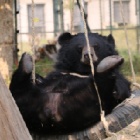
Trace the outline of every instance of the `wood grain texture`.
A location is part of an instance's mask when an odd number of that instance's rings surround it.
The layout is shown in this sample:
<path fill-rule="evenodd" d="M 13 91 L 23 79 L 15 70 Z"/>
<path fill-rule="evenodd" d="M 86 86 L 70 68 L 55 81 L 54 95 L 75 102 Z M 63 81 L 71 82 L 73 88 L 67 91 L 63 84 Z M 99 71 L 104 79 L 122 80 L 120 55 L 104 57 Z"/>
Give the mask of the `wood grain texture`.
<path fill-rule="evenodd" d="M 23 120 L 18 108 L 15 103 L 14 99 L 13 99 L 11 94 L 6 85 L 0 73 L 0 140 L 32 140 L 32 138 L 26 126 L 24 121 Z"/>

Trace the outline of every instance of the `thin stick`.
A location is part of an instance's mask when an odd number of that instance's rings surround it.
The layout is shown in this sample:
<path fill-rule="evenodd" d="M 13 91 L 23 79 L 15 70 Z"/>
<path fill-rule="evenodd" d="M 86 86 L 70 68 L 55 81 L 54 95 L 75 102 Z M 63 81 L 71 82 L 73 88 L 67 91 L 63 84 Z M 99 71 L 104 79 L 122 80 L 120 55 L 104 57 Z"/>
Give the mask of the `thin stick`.
<path fill-rule="evenodd" d="M 35 8 L 34 4 L 34 0 L 32 0 L 32 53 L 33 51 L 32 58 L 33 64 L 32 77 L 33 82 L 35 85 L 35 43 L 34 45 L 35 40 L 35 36 L 34 23 L 34 6 Z"/>

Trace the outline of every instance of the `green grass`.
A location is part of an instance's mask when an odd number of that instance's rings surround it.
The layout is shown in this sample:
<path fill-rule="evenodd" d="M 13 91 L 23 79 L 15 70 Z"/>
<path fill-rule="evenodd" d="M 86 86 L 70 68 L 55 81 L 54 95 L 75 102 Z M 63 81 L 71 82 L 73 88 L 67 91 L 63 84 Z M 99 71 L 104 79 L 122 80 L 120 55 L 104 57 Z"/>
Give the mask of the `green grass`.
<path fill-rule="evenodd" d="M 123 73 L 125 73 L 127 75 L 131 75 L 131 71 L 130 62 L 127 50 L 122 50 L 124 51 L 120 51 L 120 55 L 124 57 L 125 61 L 123 66 L 122 69 Z M 140 62 L 140 57 L 139 53 L 135 52 L 133 52 L 131 53 L 132 57 L 132 60 L 135 72 L 139 74 L 140 74 L 140 64 L 139 60 Z"/>
<path fill-rule="evenodd" d="M 46 76 L 49 72 L 53 70 L 53 68 L 54 62 L 51 60 L 47 58 L 43 59 L 42 59 L 36 63 L 35 67 L 36 71 L 36 73 L 40 74 L 42 76 Z"/>

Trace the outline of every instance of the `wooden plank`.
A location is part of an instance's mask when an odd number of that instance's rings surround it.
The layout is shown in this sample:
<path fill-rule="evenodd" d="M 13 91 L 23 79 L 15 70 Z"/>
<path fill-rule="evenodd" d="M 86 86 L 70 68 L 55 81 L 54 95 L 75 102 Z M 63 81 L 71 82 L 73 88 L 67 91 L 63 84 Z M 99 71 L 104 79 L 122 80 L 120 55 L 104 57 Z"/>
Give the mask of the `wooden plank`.
<path fill-rule="evenodd" d="M 14 100 L 3 79 L 1 73 L 0 74 L 0 140 L 32 140 L 32 138 L 26 126 L 24 121 L 23 120 L 18 108 L 16 105 Z"/>

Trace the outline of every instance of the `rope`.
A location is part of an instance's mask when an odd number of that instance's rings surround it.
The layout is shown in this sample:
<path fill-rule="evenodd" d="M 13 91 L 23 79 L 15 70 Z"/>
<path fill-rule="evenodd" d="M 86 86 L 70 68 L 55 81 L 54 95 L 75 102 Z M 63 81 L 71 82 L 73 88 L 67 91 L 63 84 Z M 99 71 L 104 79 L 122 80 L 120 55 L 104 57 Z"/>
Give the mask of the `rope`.
<path fill-rule="evenodd" d="M 94 76 L 94 68 L 92 59 L 90 46 L 88 36 L 87 28 L 86 23 L 84 17 L 84 10 L 82 6 L 81 0 L 79 2 L 80 6 L 80 10 L 82 14 L 82 18 L 84 23 L 84 32 L 87 44 L 89 58 L 90 60 L 91 71 L 93 76 Z M 99 102 L 100 106 L 100 110 L 102 113 L 102 106 L 100 97 L 96 83 L 94 81 L 94 85 L 96 89 Z"/>
<path fill-rule="evenodd" d="M 82 6 L 81 0 L 79 2 L 80 6 L 80 10 L 82 14 L 82 18 L 84 23 L 84 32 L 87 44 L 89 58 L 90 60 L 91 71 L 93 76 L 94 76 L 94 70 L 93 61 L 92 60 L 90 47 L 88 35 L 87 28 L 84 16 L 84 10 Z M 97 86 L 95 82 L 92 83 L 94 84 L 97 94 L 100 107 L 101 119 L 101 120 L 104 126 L 105 130 L 107 136 L 110 136 L 115 135 L 115 134 L 109 131 L 108 127 L 108 123 L 105 118 L 105 113 L 103 109 L 102 110 L 102 105 L 101 100 Z"/>
<path fill-rule="evenodd" d="M 80 1 L 80 10 L 82 14 L 82 18 L 84 23 L 84 29 L 86 41 L 87 43 L 88 53 L 90 61 L 91 69 L 92 74 L 94 77 L 94 68 L 92 59 L 90 46 L 88 37 L 88 33 L 86 24 L 84 16 L 84 10 L 82 6 L 81 0 Z"/>
<path fill-rule="evenodd" d="M 34 45 L 35 40 L 35 36 L 34 23 L 34 6 L 35 8 L 34 4 L 34 0 L 32 0 L 32 53 L 33 51 L 32 58 L 33 64 L 32 77 L 33 82 L 35 85 L 35 43 Z"/>
<path fill-rule="evenodd" d="M 87 15 L 84 9 L 83 9 L 83 13 L 84 13 L 84 21 L 86 24 L 85 24 L 86 25 L 86 28 L 88 32 L 91 32 L 90 28 L 90 29 L 87 21 Z M 77 0 L 77 4 L 80 10 L 81 9 L 81 5 L 80 2 L 79 2 L 80 0 Z M 83 7 L 84 7 L 84 0 L 82 0 L 83 1 Z M 81 10 L 80 11 L 81 11 Z"/>
<path fill-rule="evenodd" d="M 122 0 L 120 0 L 120 4 L 121 14 L 123 22 L 125 35 L 126 41 L 126 45 L 128 50 L 129 58 L 131 69 L 133 80 L 134 85 L 133 83 L 134 87 L 135 85 L 139 88 L 140 88 L 140 84 L 136 83 L 136 77 L 133 64 L 132 59 L 132 57 L 130 49 L 128 37 L 127 28 L 125 25 L 124 11 L 123 8 Z"/>
<path fill-rule="evenodd" d="M 72 35 L 73 25 L 73 20 L 74 8 L 74 0 L 71 0 L 70 4 L 70 8 L 71 20 L 71 24 L 70 31 Z"/>
<path fill-rule="evenodd" d="M 140 84 L 136 83 L 132 83 L 133 85 L 134 86 L 138 88 L 139 90 L 140 88 Z"/>
<path fill-rule="evenodd" d="M 82 75 L 77 73 L 68 73 L 62 72 L 60 73 L 64 75 L 68 74 L 74 76 L 76 76 L 80 78 L 88 78 L 90 77 L 86 75 Z"/>
<path fill-rule="evenodd" d="M 124 11 L 123 8 L 122 0 L 120 0 L 120 4 L 121 14 L 123 22 L 125 35 L 127 48 L 128 50 L 129 57 L 131 69 L 133 80 L 133 82 L 136 82 L 136 78 L 133 64 L 132 59 L 132 57 L 129 44 L 128 36 L 127 29 L 125 25 Z"/>

